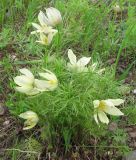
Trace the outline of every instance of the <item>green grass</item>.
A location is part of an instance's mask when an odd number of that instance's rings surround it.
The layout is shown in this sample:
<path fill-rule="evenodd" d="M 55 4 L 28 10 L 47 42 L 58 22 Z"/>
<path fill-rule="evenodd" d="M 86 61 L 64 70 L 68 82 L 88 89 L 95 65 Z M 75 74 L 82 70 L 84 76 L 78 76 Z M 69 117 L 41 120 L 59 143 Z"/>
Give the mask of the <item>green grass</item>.
<path fill-rule="evenodd" d="M 46 142 L 47 148 L 57 148 L 58 143 L 65 148 L 65 153 L 72 150 L 73 144 L 86 147 L 89 143 L 89 139 L 96 139 L 97 143 L 93 143 L 91 147 L 96 149 L 94 155 L 95 159 L 100 158 L 106 152 L 116 151 L 116 159 L 121 155 L 127 153 L 129 149 L 127 143 L 127 136 L 123 129 L 118 129 L 111 133 L 106 125 L 97 126 L 93 118 L 93 100 L 97 99 L 120 98 L 126 99 L 126 103 L 121 108 L 127 118 L 126 124 L 136 124 L 135 114 L 136 108 L 134 99 L 130 96 L 128 100 L 126 95 L 120 93 L 120 86 L 122 86 L 122 81 L 126 78 L 130 71 L 134 69 L 136 56 L 136 38 L 135 9 L 135 0 L 131 0 L 127 1 L 119 0 L 118 3 L 123 10 L 120 14 L 114 13 L 113 6 L 117 1 L 100 1 L 96 3 L 86 0 L 72 0 L 67 1 L 59 0 L 54 1 L 42 0 L 41 1 L 35 0 L 25 1 L 27 0 L 11 0 L 9 4 L 3 0 L 0 9 L 0 22 L 1 26 L 0 41 L 0 52 L 4 57 L 0 61 L 1 73 L 0 92 L 4 96 L 5 102 L 9 108 L 11 113 L 16 117 L 21 113 L 28 110 L 34 110 L 39 116 L 40 120 L 38 124 L 42 134 L 37 139 L 33 133 L 39 129 L 35 128 L 20 140 L 14 140 L 14 144 L 6 154 L 14 159 L 22 156 L 22 152 L 15 150 L 14 148 L 25 151 L 33 151 L 41 153 L 44 148 L 41 142 Z M 42 68 L 46 68 L 52 71 L 57 75 L 59 82 L 58 88 L 52 92 L 46 92 L 33 97 L 28 97 L 23 94 L 18 93 L 14 91 L 15 85 L 12 79 L 19 74 L 17 70 L 24 67 L 29 68 L 38 77 L 38 72 L 42 71 Z M 37 17 L 40 10 L 52 6 L 60 10 L 64 21 L 58 27 L 59 33 L 54 38 L 50 46 L 44 46 L 36 43 L 36 36 L 29 34 L 33 29 L 31 22 L 38 22 Z M 100 68 L 106 67 L 105 73 L 101 75 L 92 72 L 79 74 L 69 72 L 66 67 L 68 61 L 67 52 L 70 47 L 78 57 L 87 56 L 92 56 L 92 62 L 98 62 Z M 118 66 L 120 62 L 121 57 L 125 62 L 128 58 L 129 64 L 125 69 L 123 73 L 116 78 Z M 110 116 L 112 122 L 125 126 L 122 119 Z M 39 154 L 28 154 L 24 152 L 23 155 L 28 159 L 36 159 Z M 114 57 L 116 62 L 111 65 L 107 65 L 107 61 Z M 26 140 L 23 144 L 24 138 Z M 36 150 L 34 147 L 36 143 Z"/>
<path fill-rule="evenodd" d="M 95 129 L 97 130 L 99 126 L 95 127 L 96 125 L 93 118 L 93 105 L 92 101 L 96 99 L 106 99 L 111 97 L 114 98 L 121 98 L 122 96 L 118 94 L 118 89 L 119 83 L 114 81 L 112 73 L 107 73 L 103 75 L 98 75 L 92 72 L 79 74 L 75 73 L 70 73 L 66 70 L 64 61 L 62 64 L 61 60 L 57 60 L 52 63 L 54 64 L 49 64 L 45 63 L 44 67 L 52 70 L 57 76 L 59 80 L 59 86 L 57 90 L 53 92 L 48 93 L 44 93 L 33 97 L 23 99 L 22 94 L 17 94 L 16 96 L 18 100 L 13 106 L 17 106 L 10 109 L 16 114 L 20 114 L 18 113 L 26 111 L 29 109 L 35 111 L 41 118 L 41 125 L 43 126 L 45 122 L 52 124 L 51 128 L 57 125 L 59 126 L 59 130 L 61 133 L 65 127 L 69 130 L 75 130 L 75 127 L 78 126 L 86 130 L 91 131 L 91 134 L 97 136 Z M 76 135 L 79 132 L 75 133 L 71 132 Z M 92 128 L 94 128 L 94 132 L 93 133 Z"/>

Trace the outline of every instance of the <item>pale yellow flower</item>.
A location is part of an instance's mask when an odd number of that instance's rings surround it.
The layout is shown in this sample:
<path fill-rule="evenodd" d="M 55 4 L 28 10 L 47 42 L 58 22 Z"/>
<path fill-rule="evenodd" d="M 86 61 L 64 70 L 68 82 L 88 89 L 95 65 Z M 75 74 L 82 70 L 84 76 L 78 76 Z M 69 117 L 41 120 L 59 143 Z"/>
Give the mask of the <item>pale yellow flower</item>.
<path fill-rule="evenodd" d="M 46 17 L 45 16 L 43 12 L 41 10 L 39 14 L 38 13 L 38 18 L 40 25 L 36 23 L 32 23 L 33 27 L 37 30 L 36 31 L 32 31 L 31 34 L 42 33 L 46 34 L 53 33 L 51 34 L 56 33 L 57 33 L 57 30 L 52 28 L 52 27 L 47 25 Z"/>
<path fill-rule="evenodd" d="M 114 106 L 118 106 L 123 103 L 124 103 L 124 100 L 120 99 L 108 99 L 106 100 L 95 100 L 93 101 L 94 107 L 94 118 L 97 124 L 99 123 L 98 119 L 99 117 L 99 120 L 103 123 L 104 123 L 108 124 L 109 122 L 109 120 L 106 114 L 106 113 L 111 115 L 118 116 L 125 115 L 116 107 Z"/>
<path fill-rule="evenodd" d="M 121 8 L 117 3 L 114 7 L 113 5 L 113 11 L 116 13 L 120 13 L 121 12 Z"/>
<path fill-rule="evenodd" d="M 39 89 L 41 91 L 51 91 L 57 88 L 58 84 L 58 81 L 56 75 L 50 71 L 46 69 L 45 71 L 47 72 L 39 73 L 39 75 L 43 78 L 47 80 L 37 80 L 39 79 L 35 80 L 36 85 Z"/>
<path fill-rule="evenodd" d="M 91 57 L 84 57 L 80 58 L 77 62 L 77 57 L 76 56 L 70 48 L 68 51 L 68 57 L 70 61 L 71 62 L 67 64 L 68 70 L 71 70 L 79 72 L 87 72 L 88 70 L 89 69 L 85 66 L 90 62 Z"/>
<path fill-rule="evenodd" d="M 19 86 L 15 87 L 16 90 L 22 93 L 24 93 L 28 95 L 34 95 L 39 93 L 39 92 L 35 86 L 34 87 L 35 81 L 33 74 L 28 70 L 29 69 L 24 68 L 19 70 L 22 74 L 23 75 L 17 76 L 14 78 L 14 82 Z"/>
<path fill-rule="evenodd" d="M 45 33 L 40 33 L 40 39 L 36 41 L 36 42 L 40 43 L 44 45 L 48 45 L 52 42 L 53 36 L 58 32 L 53 32 L 55 33 L 50 33 L 47 35 L 43 34 Z"/>
<path fill-rule="evenodd" d="M 22 93 L 24 93 L 28 95 L 35 95 L 41 92 L 46 91 L 50 91 L 56 89 L 58 85 L 58 81 L 56 75 L 51 72 L 48 70 L 44 70 L 47 72 L 43 73 L 39 73 L 39 74 L 41 77 L 46 79 L 47 80 L 43 80 L 35 79 L 32 73 L 27 69 L 23 68 L 24 69 L 20 69 L 20 72 L 24 75 L 18 76 L 17 75 L 14 79 L 15 83 L 19 86 L 14 88 L 16 89 L 16 90 Z"/>
<path fill-rule="evenodd" d="M 46 11 L 46 17 L 43 13 L 42 17 L 43 21 L 48 25 L 51 26 L 55 26 L 60 23 L 61 23 L 62 19 L 62 17 L 60 11 L 55 8 L 51 7 L 49 8 L 47 8 Z"/>
<path fill-rule="evenodd" d="M 105 70 L 105 68 L 101 68 L 103 69 L 99 69 L 96 73 L 98 73 L 100 76 Z"/>
<path fill-rule="evenodd" d="M 96 73 L 100 75 L 105 71 L 105 68 L 99 69 L 97 69 L 97 65 L 99 65 L 97 63 L 93 63 L 92 65 L 88 67 L 89 70 Z"/>
<path fill-rule="evenodd" d="M 19 117 L 25 119 L 26 121 L 25 120 L 23 130 L 27 130 L 32 128 L 35 127 L 39 120 L 38 116 L 35 112 L 31 111 L 27 111 L 25 112 L 20 114 Z"/>

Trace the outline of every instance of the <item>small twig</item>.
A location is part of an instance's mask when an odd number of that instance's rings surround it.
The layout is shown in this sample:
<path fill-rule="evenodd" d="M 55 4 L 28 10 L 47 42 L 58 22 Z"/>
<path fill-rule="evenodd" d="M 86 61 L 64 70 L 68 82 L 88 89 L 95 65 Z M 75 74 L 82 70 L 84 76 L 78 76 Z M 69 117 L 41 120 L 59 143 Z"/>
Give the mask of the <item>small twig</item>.
<path fill-rule="evenodd" d="M 77 147 L 90 148 L 118 148 L 116 149 L 125 147 L 127 146 L 79 146 Z"/>
<path fill-rule="evenodd" d="M 23 153 L 28 153 L 35 154 L 39 154 L 37 155 L 41 154 L 41 153 L 33 151 L 26 151 L 14 148 L 12 149 L 4 149 L 4 151 L 17 151 Z"/>
<path fill-rule="evenodd" d="M 95 137 L 95 141 L 94 150 L 94 159 L 96 160 L 96 145 L 97 141 Z"/>
<path fill-rule="evenodd" d="M 23 61 L 15 61 L 11 64 L 14 65 L 21 65 L 30 64 L 34 64 L 43 62 L 43 60 L 39 59 L 41 60 L 37 60 Z M 4 62 L 0 62 L 0 66 L 4 65 Z"/>

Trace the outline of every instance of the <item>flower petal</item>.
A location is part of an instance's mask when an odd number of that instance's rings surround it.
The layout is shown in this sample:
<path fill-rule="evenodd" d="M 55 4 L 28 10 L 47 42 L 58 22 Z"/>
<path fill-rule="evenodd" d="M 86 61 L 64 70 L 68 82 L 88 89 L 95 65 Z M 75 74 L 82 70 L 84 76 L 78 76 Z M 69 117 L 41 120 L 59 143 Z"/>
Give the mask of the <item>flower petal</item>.
<path fill-rule="evenodd" d="M 42 92 L 43 91 L 51 91 L 57 88 L 58 84 L 57 82 L 55 83 L 51 83 L 51 81 L 40 80 L 36 80 L 36 85 L 38 90 Z"/>
<path fill-rule="evenodd" d="M 77 66 L 77 72 L 81 73 L 82 72 L 88 72 L 88 68 L 86 67 L 81 66 Z"/>
<path fill-rule="evenodd" d="M 98 100 L 94 100 L 93 102 L 94 108 L 98 108 L 100 103 L 100 101 Z"/>
<path fill-rule="evenodd" d="M 44 70 L 47 72 L 43 73 L 39 73 L 39 75 L 47 80 L 48 81 L 43 80 L 43 81 L 36 80 L 37 85 L 40 89 L 42 86 L 42 84 L 45 88 L 42 89 L 46 90 L 44 89 L 49 90 L 55 90 L 53 89 L 57 88 L 58 84 L 58 82 L 57 78 L 55 74 L 48 70 Z"/>
<path fill-rule="evenodd" d="M 48 37 L 43 33 L 40 33 L 40 40 L 42 41 L 46 40 L 44 39 Z"/>
<path fill-rule="evenodd" d="M 56 12 L 55 14 L 52 8 L 48 8 L 47 7 L 46 12 L 48 19 L 48 25 L 53 26 L 55 26 L 57 23 L 57 17 Z"/>
<path fill-rule="evenodd" d="M 55 9 L 57 8 L 49 7 L 51 8 L 47 8 L 46 11 L 47 16 L 49 21 L 48 20 L 49 24 L 49 25 L 54 26 L 58 24 L 62 21 L 62 18 L 59 10 Z"/>
<path fill-rule="evenodd" d="M 46 44 L 42 42 L 44 41 L 40 41 L 36 40 L 36 42 L 44 45 Z"/>
<path fill-rule="evenodd" d="M 98 115 L 96 114 L 98 113 L 94 114 L 94 120 L 95 120 L 97 124 L 99 124 L 98 119 Z"/>
<path fill-rule="evenodd" d="M 48 38 L 44 33 L 40 32 L 40 40 L 35 41 L 39 43 L 40 43 L 44 45 L 48 45 Z"/>
<path fill-rule="evenodd" d="M 40 76 L 48 80 L 57 80 L 57 78 L 55 74 L 48 70 L 47 69 L 45 73 L 39 73 Z"/>
<path fill-rule="evenodd" d="M 38 117 L 36 113 L 32 111 L 27 111 L 25 112 L 20 114 L 19 117 L 25 119 L 29 119 L 33 117 Z"/>
<path fill-rule="evenodd" d="M 53 13 L 52 14 L 56 16 L 56 19 L 61 21 L 62 19 L 62 17 L 60 11 L 58 9 L 51 7 L 47 9 L 51 9 L 49 10 Z"/>
<path fill-rule="evenodd" d="M 70 61 L 70 62 L 72 65 L 76 64 L 77 60 L 76 61 L 76 56 L 70 48 L 68 51 L 68 57 Z"/>
<path fill-rule="evenodd" d="M 16 76 L 14 79 L 14 81 L 17 85 L 22 86 L 26 85 L 27 86 L 31 86 L 33 82 L 33 80 L 23 75 L 21 76 Z"/>
<path fill-rule="evenodd" d="M 111 101 L 115 106 L 119 106 L 120 104 L 124 103 L 124 100 L 122 99 L 108 99 L 108 101 Z"/>
<path fill-rule="evenodd" d="M 111 115 L 118 116 L 124 115 L 125 114 L 121 112 L 117 107 L 113 106 L 105 106 L 104 112 L 105 112 Z"/>
<path fill-rule="evenodd" d="M 31 129 L 36 126 L 37 123 L 33 122 L 32 121 L 29 125 L 28 123 L 27 120 L 24 124 L 23 130 L 26 130 Z"/>
<path fill-rule="evenodd" d="M 27 111 L 25 112 L 20 114 L 19 117 L 27 120 L 24 122 L 24 125 L 23 130 L 31 129 L 32 128 L 37 124 L 39 120 L 38 116 L 35 112 L 31 111 Z"/>
<path fill-rule="evenodd" d="M 36 41 L 37 42 L 38 42 L 44 45 L 49 45 L 50 44 L 52 40 L 54 35 L 58 32 L 57 30 L 53 30 L 49 32 L 48 35 L 45 35 L 45 34 L 41 32 L 40 35 L 40 40 Z M 48 31 L 47 30 L 47 32 L 48 32 Z"/>
<path fill-rule="evenodd" d="M 48 86 L 49 88 L 48 81 L 35 79 L 35 84 L 36 88 L 40 91 L 48 91 Z"/>
<path fill-rule="evenodd" d="M 103 111 L 99 111 L 98 114 L 99 120 L 103 123 L 104 123 L 108 124 L 109 122 L 109 120 L 107 116 Z"/>
<path fill-rule="evenodd" d="M 48 19 L 42 11 L 40 11 L 40 13 L 38 15 L 38 19 L 41 25 L 44 26 L 46 24 L 48 24 Z"/>
<path fill-rule="evenodd" d="M 27 86 L 24 86 L 20 87 L 15 87 L 15 91 L 16 90 L 22 93 L 26 93 L 30 91 L 32 88 L 33 87 Z"/>
<path fill-rule="evenodd" d="M 33 75 L 28 69 L 25 68 L 18 70 L 23 74 L 32 79 L 34 79 L 34 76 Z"/>
<path fill-rule="evenodd" d="M 95 73 L 98 73 L 100 76 L 105 70 L 105 68 L 99 70 Z"/>
<path fill-rule="evenodd" d="M 49 33 L 48 36 L 48 45 L 51 43 L 54 35 L 54 33 Z"/>
<path fill-rule="evenodd" d="M 37 34 L 38 33 L 38 29 L 37 31 L 32 31 L 31 34 Z"/>
<path fill-rule="evenodd" d="M 51 8 L 47 8 L 46 11 L 46 12 L 48 19 L 52 19 L 52 18 L 56 17 L 56 14 L 54 14 L 53 9 L 53 7 L 49 7 Z"/>
<path fill-rule="evenodd" d="M 67 63 L 67 69 L 70 71 L 76 71 L 77 70 L 77 66 L 75 65 L 70 64 L 72 63 Z"/>
<path fill-rule="evenodd" d="M 95 71 L 96 67 L 97 67 L 97 63 L 93 63 L 90 67 L 91 70 L 94 71 Z"/>
<path fill-rule="evenodd" d="M 34 27 L 38 30 L 42 29 L 41 28 L 41 26 L 40 25 L 36 23 L 32 23 L 33 27 Z"/>
<path fill-rule="evenodd" d="M 92 57 L 83 57 L 79 59 L 77 63 L 79 66 L 85 66 L 90 62 L 91 58 Z"/>
<path fill-rule="evenodd" d="M 41 92 L 36 88 L 31 89 L 30 91 L 26 92 L 26 94 L 32 96 L 33 95 L 35 95 Z"/>

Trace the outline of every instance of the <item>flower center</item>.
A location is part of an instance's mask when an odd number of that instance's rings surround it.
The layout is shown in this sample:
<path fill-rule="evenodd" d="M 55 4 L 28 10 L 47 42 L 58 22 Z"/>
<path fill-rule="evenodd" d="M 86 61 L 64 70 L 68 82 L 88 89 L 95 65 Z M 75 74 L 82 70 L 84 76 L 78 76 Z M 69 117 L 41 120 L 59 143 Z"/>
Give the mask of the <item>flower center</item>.
<path fill-rule="evenodd" d="M 48 82 L 52 85 L 56 84 L 58 82 L 55 80 L 51 80 Z"/>
<path fill-rule="evenodd" d="M 45 37 L 44 42 L 46 44 L 48 44 L 48 39 L 49 38 Z"/>
<path fill-rule="evenodd" d="M 100 100 L 99 109 L 103 111 L 104 111 L 106 106 L 105 107 L 105 102 L 101 101 Z"/>

